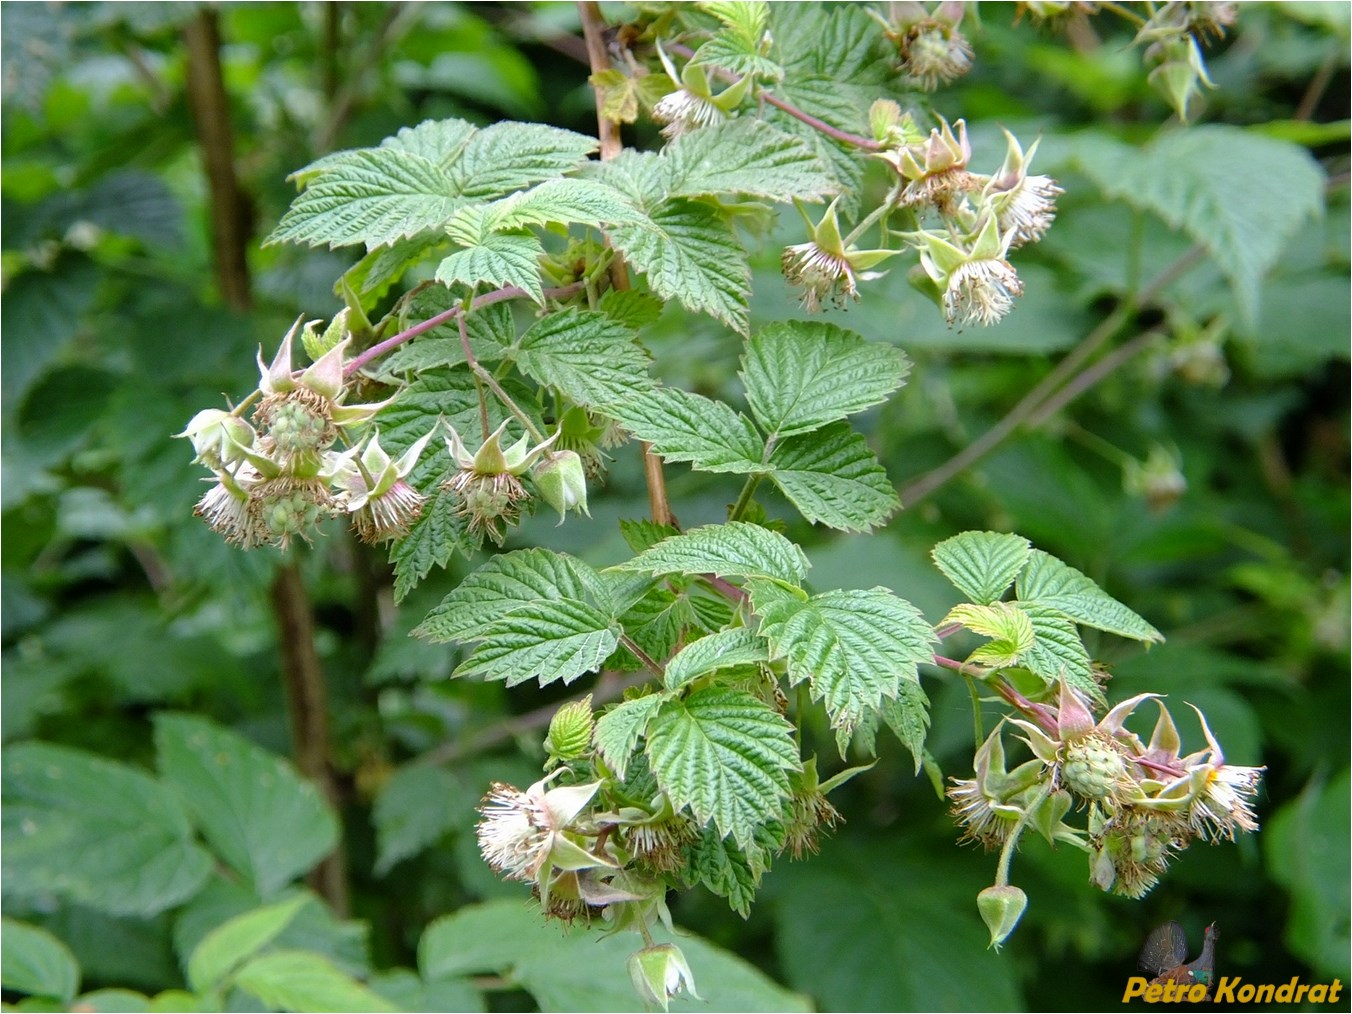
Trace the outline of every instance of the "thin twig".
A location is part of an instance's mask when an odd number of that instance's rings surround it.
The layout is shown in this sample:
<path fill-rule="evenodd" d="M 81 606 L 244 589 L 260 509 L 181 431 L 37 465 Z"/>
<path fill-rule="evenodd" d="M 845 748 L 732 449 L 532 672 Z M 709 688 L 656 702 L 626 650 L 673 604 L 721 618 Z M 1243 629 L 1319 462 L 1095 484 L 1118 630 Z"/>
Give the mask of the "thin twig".
<path fill-rule="evenodd" d="M 1036 429 L 1071 402 L 1162 336 L 1162 332 L 1155 328 L 1142 333 L 1126 342 L 1083 371 L 1042 404 L 1028 419 L 1027 424 L 1030 429 Z"/>
<path fill-rule="evenodd" d="M 657 524 L 675 525 L 675 517 L 670 505 L 662 463 L 649 442 L 641 442 L 645 482 L 648 493 L 651 519 Z M 603 72 L 611 67 L 604 38 L 605 23 L 598 4 L 593 0 L 579 0 L 577 5 L 582 24 L 589 65 L 593 76 Z M 605 115 L 603 94 L 594 88 L 601 161 L 616 158 L 623 150 L 620 123 Z M 622 291 L 630 289 L 628 269 L 623 255 L 616 250 L 610 266 L 610 280 L 613 288 Z"/>
<path fill-rule="evenodd" d="M 992 427 L 941 465 L 907 484 L 898 492 L 903 505 L 909 507 L 928 496 L 982 458 L 1027 422 L 1052 395 L 1136 312 L 1201 259 L 1205 251 L 1199 243 L 1164 269 L 1135 296 L 1124 301 L 1098 325 L 1041 381 L 1031 390 Z"/>
<path fill-rule="evenodd" d="M 521 735 L 547 726 L 555 713 L 565 702 L 541 706 L 533 710 L 486 726 L 473 735 L 447 743 L 425 752 L 409 762 L 410 766 L 448 764 L 488 751 Z M 651 681 L 652 675 L 645 672 L 626 674 L 606 672 L 598 681 L 591 695 L 593 705 L 600 705 L 619 698 L 626 689 Z M 579 702 L 583 697 L 573 699 Z"/>

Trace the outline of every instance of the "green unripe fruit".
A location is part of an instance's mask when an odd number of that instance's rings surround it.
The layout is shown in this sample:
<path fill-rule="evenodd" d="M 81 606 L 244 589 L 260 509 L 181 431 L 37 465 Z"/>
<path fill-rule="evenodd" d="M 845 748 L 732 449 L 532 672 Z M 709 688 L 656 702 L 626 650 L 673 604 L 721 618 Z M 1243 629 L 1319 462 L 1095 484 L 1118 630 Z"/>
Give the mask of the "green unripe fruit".
<path fill-rule="evenodd" d="M 990 946 L 998 948 L 1015 928 L 1027 906 L 1027 897 L 1022 890 L 1012 885 L 1000 885 L 986 888 L 978 894 L 977 904 L 979 911 L 991 934 Z"/>
<path fill-rule="evenodd" d="M 1085 798 L 1100 800 L 1110 797 L 1114 788 L 1126 775 L 1126 769 L 1120 753 L 1109 744 L 1091 738 L 1066 746 L 1062 774 L 1063 782 L 1075 792 Z"/>

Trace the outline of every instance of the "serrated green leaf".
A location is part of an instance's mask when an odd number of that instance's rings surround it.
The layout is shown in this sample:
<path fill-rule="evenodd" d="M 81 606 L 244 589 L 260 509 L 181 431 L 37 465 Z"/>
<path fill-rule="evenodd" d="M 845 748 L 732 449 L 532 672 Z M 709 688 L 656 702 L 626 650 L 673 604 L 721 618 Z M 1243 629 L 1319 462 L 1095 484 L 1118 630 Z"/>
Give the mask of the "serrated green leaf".
<path fill-rule="evenodd" d="M 795 585 L 803 582 L 809 564 L 801 549 L 781 534 L 741 521 L 721 525 L 708 525 L 666 538 L 650 549 L 611 569 L 643 572 L 658 575 L 675 573 L 690 574 L 711 573 L 721 577 L 765 577 Z"/>
<path fill-rule="evenodd" d="M 294 242 L 333 248 L 360 243 L 372 248 L 407 238 L 444 223 L 464 202 L 448 172 L 422 155 L 399 149 L 366 149 L 341 153 L 315 174 L 284 215 L 266 243 Z"/>
<path fill-rule="evenodd" d="M 45 930 L 5 916 L 0 922 L 0 981 L 6 990 L 42 997 L 50 997 L 67 1005 L 79 990 L 80 970 L 75 956 L 63 942 Z"/>
<path fill-rule="evenodd" d="M 207 841 L 224 861 L 246 878 L 266 897 L 316 865 L 338 842 L 338 822 L 313 784 L 301 778 L 287 762 L 235 733 L 195 715 L 160 713 L 154 720 L 159 768 L 187 805 Z"/>
<path fill-rule="evenodd" d="M 172 788 L 143 772 L 76 750 L 32 741 L 5 749 L 2 774 L 4 803 L 3 877 L 7 892 L 25 895 L 48 894 L 113 914 L 149 916 L 183 902 L 198 891 L 211 873 L 212 857 L 193 840 L 191 823 Z"/>
<path fill-rule="evenodd" d="M 380 147 L 398 149 L 419 155 L 439 165 L 449 165 L 457 161 L 465 147 L 478 131 L 477 127 L 465 121 L 456 119 L 426 120 L 413 127 L 400 128 L 396 134 L 383 140 Z M 326 160 L 322 159 L 308 168 L 312 169 Z"/>
<path fill-rule="evenodd" d="M 449 246 L 449 241 L 442 230 L 430 230 L 372 248 L 354 265 L 345 272 L 342 279 L 361 299 L 367 307 L 379 298 L 412 267 Z M 339 290 L 341 284 L 334 289 Z"/>
<path fill-rule="evenodd" d="M 889 345 L 867 342 L 853 332 L 826 323 L 790 321 L 770 324 L 751 337 L 742 360 L 742 377 L 753 414 L 767 433 L 781 438 L 816 429 L 877 404 L 902 385 L 910 366 L 903 352 Z"/>
<path fill-rule="evenodd" d="M 901 681 L 918 681 L 917 664 L 933 660 L 934 632 L 919 610 L 881 586 L 868 590 L 836 590 L 802 601 L 790 596 L 770 596 L 762 585 L 752 586 L 752 602 L 761 617 L 761 631 L 769 640 L 772 656 L 786 658 L 790 685 L 808 680 L 814 699 L 824 701 L 834 729 L 854 729 L 865 715 L 877 710 L 885 698 L 897 698 Z"/>
<path fill-rule="evenodd" d="M 605 762 L 619 780 L 623 780 L 626 776 L 629 762 L 640 737 L 644 734 L 651 719 L 669 696 L 658 693 L 620 703 L 608 711 L 597 720 L 594 731 L 594 741 Z"/>
<path fill-rule="evenodd" d="M 565 224 L 576 223 L 596 226 L 621 222 L 641 222 L 645 217 L 623 194 L 599 181 L 587 179 L 559 178 L 544 181 L 533 188 L 513 194 L 485 207 L 485 221 L 489 228 L 500 231 L 556 223 Z"/>
<path fill-rule="evenodd" d="M 818 431 L 789 438 L 775 447 L 770 459 L 771 479 L 808 520 L 846 531 L 867 531 L 884 523 L 900 506 L 900 502 L 882 467 L 862 436 L 844 422 L 832 424 Z"/>
<path fill-rule="evenodd" d="M 744 848 L 753 843 L 755 828 L 780 815 L 789 792 L 788 772 L 800 767 L 791 727 L 773 708 L 749 694 L 713 686 L 695 691 L 684 699 L 667 702 L 648 725 L 647 755 L 660 787 L 676 807 L 687 807 L 700 824 L 714 823 L 722 837 L 730 835 Z"/>
<path fill-rule="evenodd" d="M 638 553 L 650 548 L 669 536 L 680 534 L 674 526 L 661 524 L 645 519 L 621 519 L 619 523 L 622 535 L 627 545 L 633 552 Z"/>
<path fill-rule="evenodd" d="M 1256 319 L 1262 280 L 1302 224 L 1322 212 L 1324 174 L 1312 156 L 1300 146 L 1235 126 L 1212 124 L 1169 133 L 1140 150 L 1099 134 L 1080 138 L 1074 148 L 1077 164 L 1097 182 L 1105 195 L 1158 215 L 1169 225 L 1181 229 L 1207 249 L 1229 281 L 1243 313 L 1250 320 Z"/>
<path fill-rule="evenodd" d="M 1016 581 L 1016 594 L 1021 603 L 1048 606 L 1061 612 L 1074 622 L 1144 642 L 1163 642 L 1163 635 L 1137 614 L 1102 590 L 1087 576 L 1041 550 L 1032 550 L 1025 568 Z"/>
<path fill-rule="evenodd" d="M 437 644 L 482 639 L 487 629 L 513 612 L 545 600 L 571 599 L 584 600 L 599 587 L 599 579 L 590 566 L 568 555 L 541 548 L 530 548 L 496 555 L 468 576 L 412 631 L 413 635 Z"/>
<path fill-rule="evenodd" d="M 640 223 L 620 223 L 610 230 L 610 239 L 636 270 L 646 276 L 653 291 L 665 299 L 674 299 L 693 312 L 707 313 L 743 334 L 747 334 L 750 273 L 746 253 L 729 225 L 712 207 L 679 197 L 666 202 L 651 212 L 648 219 Z"/>
<path fill-rule="evenodd" d="M 688 197 L 746 194 L 788 204 L 790 200 L 818 201 L 838 192 L 838 184 L 812 148 L 798 138 L 755 118 L 743 118 L 689 132 L 672 141 L 661 154 L 669 196 Z"/>
<path fill-rule="evenodd" d="M 599 145 L 595 138 L 543 124 L 503 121 L 478 131 L 467 143 L 460 158 L 451 163 L 450 171 L 458 192 L 469 198 L 482 199 L 499 197 L 541 181 L 562 175 L 583 162 Z"/>
<path fill-rule="evenodd" d="M 522 289 L 538 304 L 543 304 L 544 300 L 538 260 L 545 253 L 539 239 L 528 233 L 494 233 L 487 234 L 470 245 L 449 255 L 440 262 L 435 273 L 436 280 L 447 286 L 463 284 L 473 289 L 482 282 L 492 287 L 515 286 Z"/>
<path fill-rule="evenodd" d="M 911 754 L 914 760 L 914 773 L 918 775 L 921 769 L 924 757 L 924 745 L 930 723 L 929 700 L 919 682 L 901 681 L 897 698 L 884 699 L 878 712 L 885 723 Z"/>
<path fill-rule="evenodd" d="M 664 302 L 651 294 L 634 289 L 608 289 L 601 298 L 598 305 L 601 311 L 621 324 L 636 331 L 655 323 L 661 316 Z"/>
<path fill-rule="evenodd" d="M 1035 633 L 1029 616 L 1015 604 L 1004 602 L 995 602 L 987 605 L 966 603 L 955 606 L 938 626 L 945 627 L 955 624 L 992 639 L 971 653 L 968 662 L 993 667 L 1010 666 L 1016 664 L 1024 653 L 1032 649 L 1035 643 Z"/>
<path fill-rule="evenodd" d="M 690 462 L 693 468 L 704 471 L 745 473 L 763 470 L 764 442 L 751 422 L 725 404 L 674 388 L 662 387 L 643 392 L 623 402 L 609 406 L 607 411 L 635 436 L 652 444 L 655 451 L 667 461 Z"/>
<path fill-rule="evenodd" d="M 1026 563 L 1031 546 L 1028 540 L 1016 534 L 972 531 L 959 534 L 936 544 L 931 554 L 936 566 L 972 603 L 985 604 L 997 601 L 1011 585 Z"/>
<path fill-rule="evenodd" d="M 395 603 L 400 602 L 424 579 L 434 566 L 445 568 L 457 551 L 468 556 L 471 550 L 463 518 L 457 513 L 458 499 L 454 493 L 437 486 L 423 505 L 422 512 L 407 535 L 393 543 L 389 553 L 389 562 L 393 565 L 395 577 L 394 592 Z"/>
<path fill-rule="evenodd" d="M 604 410 L 654 386 L 648 374 L 648 353 L 634 341 L 634 332 L 602 313 L 570 309 L 546 317 L 532 326 L 521 338 L 515 354 L 516 361 L 521 370 L 541 384 L 556 388 L 578 405 Z"/>
<path fill-rule="evenodd" d="M 236 985 L 275 1009 L 323 1012 L 374 1012 L 397 1011 L 395 1006 L 318 954 L 305 951 L 278 950 L 258 956 L 239 970 L 234 979 Z"/>
<path fill-rule="evenodd" d="M 635 79 L 612 67 L 600 70 L 590 75 L 589 82 L 601 100 L 600 116 L 605 119 L 623 123 L 632 123 L 637 120 L 639 108 Z"/>
<path fill-rule="evenodd" d="M 747 628 L 736 628 L 706 636 L 690 643 L 672 658 L 665 667 L 664 682 L 668 689 L 675 690 L 701 675 L 725 668 L 768 660 L 768 650 L 764 640 Z"/>
<path fill-rule="evenodd" d="M 310 899 L 308 895 L 298 894 L 291 898 L 275 904 L 258 908 L 234 917 L 213 929 L 193 950 L 187 965 L 188 982 L 195 992 L 202 993 L 217 987 L 231 970 L 255 954 L 282 933 L 299 911 Z"/>
<path fill-rule="evenodd" d="M 685 593 L 677 593 L 660 584 L 652 584 L 652 579 L 639 574 L 619 574 L 611 572 L 606 576 L 618 578 L 625 577 L 651 586 L 619 617 L 626 634 L 652 659 L 667 658 L 675 648 L 685 630 L 696 620 Z M 608 660 L 606 667 L 626 671 L 644 670 L 645 664 L 622 644 L 614 656 Z"/>
<path fill-rule="evenodd" d="M 722 837 L 711 828 L 705 828 L 697 842 L 687 851 L 687 875 L 716 895 L 727 900 L 731 908 L 745 919 L 749 917 L 751 906 L 763 875 L 770 865 L 770 858 L 765 849 L 753 841 L 745 850 L 733 842 Z"/>
<path fill-rule="evenodd" d="M 541 687 L 560 680 L 566 684 L 585 674 L 596 670 L 615 649 L 621 629 L 605 613 L 577 599 L 558 597 L 526 604 L 497 619 L 477 634 L 483 641 L 455 671 L 454 676 L 506 681 L 509 687 L 537 677 Z"/>
<path fill-rule="evenodd" d="M 1104 697 L 1102 690 L 1092 677 L 1090 657 L 1077 630 L 1069 618 L 1054 608 L 1028 603 L 1019 603 L 1019 608 L 1029 617 L 1035 636 L 1034 645 L 1020 653 L 1018 661 L 1020 665 L 1041 677 L 1050 684 L 1063 677 L 1074 687 L 1094 700 L 1103 703 Z"/>

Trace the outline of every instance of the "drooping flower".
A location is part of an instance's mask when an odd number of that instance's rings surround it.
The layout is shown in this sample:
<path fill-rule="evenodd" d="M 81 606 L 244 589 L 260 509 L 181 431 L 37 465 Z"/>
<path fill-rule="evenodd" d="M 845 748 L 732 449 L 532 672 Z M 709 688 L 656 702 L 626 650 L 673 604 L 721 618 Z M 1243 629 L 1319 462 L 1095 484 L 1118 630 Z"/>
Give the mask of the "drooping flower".
<path fill-rule="evenodd" d="M 458 470 L 443 486 L 459 495 L 458 512 L 467 520 L 471 533 L 485 534 L 500 546 L 505 538 L 505 526 L 517 524 L 520 514 L 520 505 L 529 495 L 519 479 L 558 437 L 558 433 L 529 450 L 529 437 L 524 436 L 509 448 L 502 448 L 501 437 L 508 424 L 505 420 L 483 443 L 474 454 L 470 454 L 453 426 L 447 440 L 448 450 Z"/>
<path fill-rule="evenodd" d="M 932 207 L 947 215 L 954 212 L 962 195 L 979 187 L 981 183 L 967 169 L 972 153 L 964 119 L 956 120 L 957 134 L 947 121 L 940 117 L 940 127 L 932 129 L 928 138 L 921 142 L 878 153 L 877 157 L 891 164 L 905 182 L 898 197 L 899 205 L 920 209 Z"/>
<path fill-rule="evenodd" d="M 255 469 L 246 464 L 238 469 L 236 474 L 224 471 L 217 472 L 214 483 L 193 510 L 211 529 L 230 543 L 247 550 L 272 541 L 272 534 L 249 509 L 250 487 L 260 479 Z"/>
<path fill-rule="evenodd" d="M 925 273 L 939 288 L 947 324 L 976 324 L 987 326 L 997 322 L 1011 311 L 1014 299 L 1023 293 L 1023 285 L 1015 270 L 1006 258 L 1011 235 L 1001 236 L 994 216 L 988 215 L 970 251 L 956 246 L 944 237 L 928 232 L 923 234 L 920 258 Z"/>
<path fill-rule="evenodd" d="M 380 445 L 378 434 L 374 434 L 359 458 L 347 461 L 334 479 L 344 493 L 344 503 L 359 537 L 370 545 L 406 535 L 421 513 L 425 498 L 405 480 L 416 464 L 428 442 L 435 433 L 434 428 L 413 444 L 396 460 L 390 458 Z"/>
<path fill-rule="evenodd" d="M 803 306 L 810 312 L 818 312 L 827 299 L 839 308 L 847 299 L 858 300 L 857 279 L 868 280 L 881 277 L 882 273 L 868 270 L 898 252 L 890 250 L 860 250 L 846 245 L 841 235 L 836 214 L 837 202 L 833 201 L 819 222 L 813 225 L 800 205 L 800 210 L 808 224 L 810 242 L 786 247 L 781 258 L 782 271 L 789 283 L 801 288 Z"/>
<path fill-rule="evenodd" d="M 1005 130 L 1008 146 L 1006 158 L 999 171 L 990 178 L 982 192 L 995 210 L 1000 233 L 1009 237 L 1009 249 L 1040 241 L 1056 218 L 1055 197 L 1064 192 L 1056 181 L 1045 175 L 1029 176 L 1027 170 L 1040 142 L 1036 142 L 1024 153 L 1017 139 Z"/>
<path fill-rule="evenodd" d="M 974 757 L 975 779 L 953 779 L 947 793 L 952 803 L 951 814 L 963 828 L 963 839 L 979 843 L 988 850 L 1002 846 L 1024 813 L 1026 801 L 1045 777 L 1045 767 L 1040 760 L 1030 760 L 1007 772 L 1001 726 L 997 726 L 978 749 Z"/>
<path fill-rule="evenodd" d="M 533 784 L 524 792 L 506 783 L 494 783 L 479 808 L 481 819 L 476 830 L 481 853 L 490 866 L 506 878 L 535 883 L 546 906 L 555 871 L 575 871 L 603 867 L 614 868 L 616 864 L 589 851 L 574 839 L 583 837 L 579 816 L 598 790 L 600 782 L 546 789 L 548 782 L 566 769 L 560 769 L 553 774 Z"/>
<path fill-rule="evenodd" d="M 248 422 L 232 412 L 216 409 L 207 409 L 197 413 L 183 431 L 173 435 L 190 439 L 197 455 L 194 460 L 214 470 L 219 470 L 244 459 L 244 451 L 253 447 L 257 437 L 253 428 Z"/>
<path fill-rule="evenodd" d="M 968 73 L 972 65 L 973 49 L 959 27 L 965 8 L 964 3 L 946 0 L 931 13 L 918 3 L 903 3 L 894 6 L 900 9 L 898 25 L 887 27 L 886 34 L 897 46 L 900 70 L 917 86 L 927 91 L 934 91 L 940 83 L 947 84 Z"/>
<path fill-rule="evenodd" d="M 647 1002 L 660 1005 L 663 1011 L 667 1010 L 671 999 L 684 992 L 698 999 L 693 974 L 681 951 L 675 944 L 666 943 L 648 947 L 631 955 L 628 962 L 631 979 L 637 992 Z"/>
<path fill-rule="evenodd" d="M 654 104 L 652 114 L 655 121 L 665 125 L 661 132 L 665 138 L 674 139 L 688 132 L 726 121 L 748 93 L 754 75 L 745 75 L 737 82 L 716 95 L 712 91 L 708 76 L 702 66 L 689 61 L 679 73 L 659 42 L 656 49 L 668 77 L 678 86 Z"/>
<path fill-rule="evenodd" d="M 567 511 L 573 511 L 590 516 L 587 501 L 587 488 L 584 464 L 579 454 L 572 450 L 547 451 L 532 472 L 532 477 L 543 500 L 559 512 L 559 524 L 563 524 Z"/>

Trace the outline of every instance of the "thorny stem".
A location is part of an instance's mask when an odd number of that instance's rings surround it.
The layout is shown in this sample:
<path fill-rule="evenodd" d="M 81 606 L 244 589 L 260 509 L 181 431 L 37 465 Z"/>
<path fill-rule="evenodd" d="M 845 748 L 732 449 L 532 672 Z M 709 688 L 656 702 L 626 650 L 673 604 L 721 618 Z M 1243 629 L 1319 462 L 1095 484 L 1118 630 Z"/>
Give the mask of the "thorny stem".
<path fill-rule="evenodd" d="M 928 496 L 983 457 L 1030 420 L 1076 371 L 1136 312 L 1201 259 L 1204 249 L 1199 243 L 1165 268 L 1135 296 L 1124 301 L 1083 339 L 1056 367 L 991 428 L 940 466 L 914 480 L 901 489 L 899 495 L 904 506 L 909 507 Z M 1056 403 L 1058 409 L 1067 404 L 1067 400 Z M 1078 388 L 1075 393 L 1081 393 L 1084 388 Z"/>
<path fill-rule="evenodd" d="M 371 362 L 410 340 L 447 322 L 463 312 L 463 307 L 457 304 L 370 347 L 351 359 L 344 368 L 344 378 L 350 378 Z M 499 302 L 530 296 L 525 290 L 515 286 L 505 286 L 475 298 L 470 305 L 470 312 Z M 545 298 L 559 300 L 568 298 L 583 290 L 582 282 L 576 282 L 566 286 L 543 289 Z"/>
<path fill-rule="evenodd" d="M 979 677 L 1009 703 L 1034 720 L 1053 736 L 1057 734 L 1057 717 L 1047 706 L 1030 701 L 1016 690 L 1005 678 L 997 675 L 993 676 L 991 671 L 934 653 L 932 657 L 933 664 L 956 672 L 966 678 Z"/>
<path fill-rule="evenodd" d="M 671 525 L 676 522 L 668 497 L 661 459 L 653 451 L 650 442 L 641 442 L 644 476 L 649 498 L 650 515 L 656 524 Z M 603 36 L 605 25 L 598 3 L 593 0 L 579 0 L 577 5 L 582 25 L 588 61 L 592 74 L 598 74 L 610 68 L 610 61 Z M 595 89 L 600 157 L 603 162 L 617 157 L 623 149 L 619 123 L 605 115 L 603 95 L 599 89 Z M 628 269 L 624 258 L 617 250 L 610 264 L 610 278 L 613 289 L 624 291 L 630 288 Z"/>

